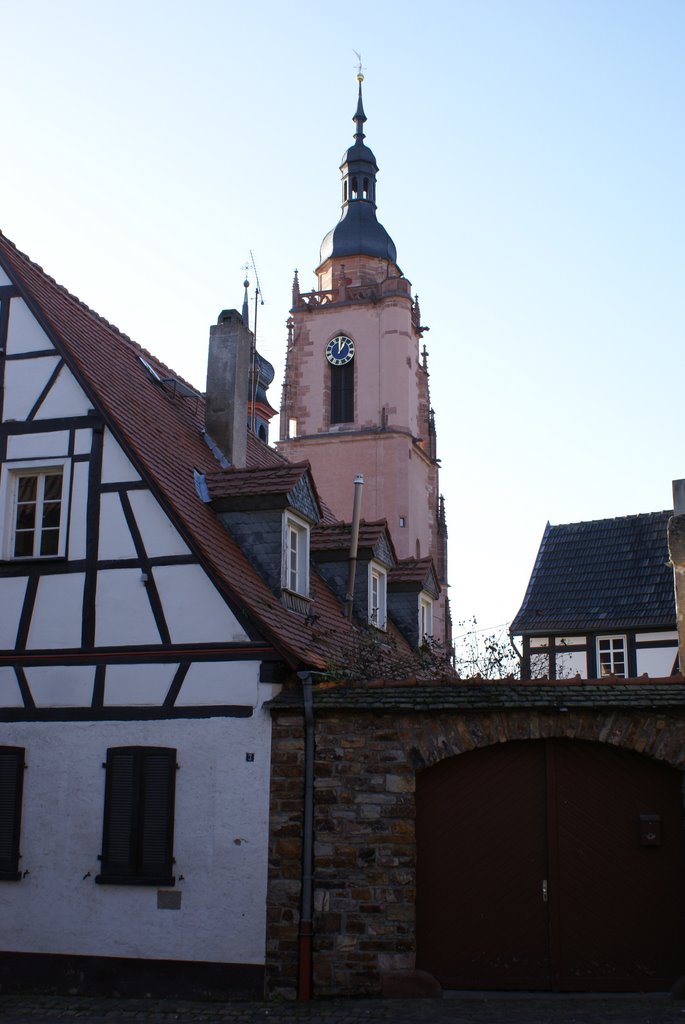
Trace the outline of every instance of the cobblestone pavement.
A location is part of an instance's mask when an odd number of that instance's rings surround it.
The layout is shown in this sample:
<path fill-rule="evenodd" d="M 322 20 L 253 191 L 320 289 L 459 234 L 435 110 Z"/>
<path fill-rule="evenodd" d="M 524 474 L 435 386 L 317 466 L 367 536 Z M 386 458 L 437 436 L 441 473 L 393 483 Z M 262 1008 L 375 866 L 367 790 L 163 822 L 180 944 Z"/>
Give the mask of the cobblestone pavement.
<path fill-rule="evenodd" d="M 685 1002 L 675 1001 L 665 995 L 549 995 L 482 993 L 447 993 L 443 999 L 389 1000 L 349 999 L 315 1001 L 310 1003 L 208 1003 L 156 1000 L 10 995 L 0 996 L 0 1024 L 69 1024 L 136 1024 L 266 1024 L 288 1022 L 295 1024 L 462 1024 L 618 1024 L 685 1024 Z"/>

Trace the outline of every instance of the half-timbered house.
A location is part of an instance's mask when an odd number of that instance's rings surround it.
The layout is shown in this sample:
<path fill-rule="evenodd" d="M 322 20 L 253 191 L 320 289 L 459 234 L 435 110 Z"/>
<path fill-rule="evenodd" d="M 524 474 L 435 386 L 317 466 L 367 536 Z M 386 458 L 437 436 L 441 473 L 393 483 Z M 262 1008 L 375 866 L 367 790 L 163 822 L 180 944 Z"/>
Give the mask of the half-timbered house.
<path fill-rule="evenodd" d="M 546 527 L 524 600 L 510 627 L 510 635 L 523 637 L 523 677 L 584 678 L 655 676 L 669 676 L 677 670 L 678 642 L 672 571 L 669 561 L 667 527 L 671 511 L 653 513 Z"/>
<path fill-rule="evenodd" d="M 0 234 L 0 370 L 2 381 L 0 512 L 0 878 L 3 926 L 0 985 L 27 978 L 87 989 L 262 992 L 265 939 L 271 718 L 262 708 L 285 677 L 299 669 L 322 670 L 334 651 L 338 658 L 353 627 L 344 613 L 343 593 L 336 593 L 309 559 L 310 533 L 320 521 L 332 519 L 321 504 L 307 464 L 292 466 L 246 428 L 251 337 L 237 311 L 224 311 L 212 331 L 206 398 L 55 282 Z M 373 616 L 360 589 L 358 614 L 369 622 Z M 395 565 L 390 544 L 382 549 L 386 572 Z"/>

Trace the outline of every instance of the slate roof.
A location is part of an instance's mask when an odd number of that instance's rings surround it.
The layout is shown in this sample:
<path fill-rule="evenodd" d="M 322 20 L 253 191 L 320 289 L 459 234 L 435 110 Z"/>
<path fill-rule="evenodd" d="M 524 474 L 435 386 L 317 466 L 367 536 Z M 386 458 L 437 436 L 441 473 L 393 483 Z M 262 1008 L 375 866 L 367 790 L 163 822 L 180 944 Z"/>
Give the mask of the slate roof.
<path fill-rule="evenodd" d="M 518 683 L 514 681 L 472 681 L 428 683 L 408 679 L 404 685 L 393 683 L 368 683 L 356 685 L 319 685 L 313 687 L 314 706 L 317 711 L 360 710 L 392 713 L 457 712 L 481 710 L 529 709 L 552 710 L 579 708 L 643 709 L 685 707 L 685 682 L 682 676 L 669 680 L 624 680 L 608 683 Z M 275 710 L 286 710 L 303 706 L 300 691 L 285 690 L 268 705 Z"/>
<path fill-rule="evenodd" d="M 641 627 L 676 628 L 673 575 L 667 545 L 667 524 L 672 512 L 667 511 L 555 526 L 547 525 L 523 603 L 510 628 L 511 635 L 538 635 L 547 633 L 621 630 Z"/>
<path fill-rule="evenodd" d="M 141 361 L 141 356 L 161 377 L 176 377 L 171 370 L 53 280 L 0 232 L 0 263 L 21 294 L 132 461 L 200 561 L 255 639 L 264 638 L 293 666 L 323 667 L 332 656 L 338 658 L 352 640 L 352 628 L 345 618 L 339 600 L 315 571 L 310 576 L 313 615 L 308 619 L 284 607 L 255 570 L 208 506 L 199 499 L 195 489 L 193 469 L 207 475 L 217 472 L 217 462 L 203 438 L 204 397 L 188 385 L 193 397 L 183 398 L 166 385 L 153 381 Z M 283 468 L 287 460 L 248 433 L 247 467 Z"/>

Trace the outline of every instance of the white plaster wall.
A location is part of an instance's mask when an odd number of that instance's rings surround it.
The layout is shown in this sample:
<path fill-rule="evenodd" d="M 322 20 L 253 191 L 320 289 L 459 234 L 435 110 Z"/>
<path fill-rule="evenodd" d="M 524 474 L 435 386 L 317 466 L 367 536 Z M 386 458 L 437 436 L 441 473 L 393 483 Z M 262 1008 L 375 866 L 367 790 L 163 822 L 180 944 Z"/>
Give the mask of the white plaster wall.
<path fill-rule="evenodd" d="M 27 644 L 28 649 L 56 649 L 80 647 L 82 634 L 83 591 L 85 574 L 81 573 L 41 575 L 37 591 Z"/>
<path fill-rule="evenodd" d="M 13 668 L 6 666 L 0 666 L 0 706 L 5 707 L 23 707 L 23 701 Z M 0 891 L 0 908 L 2 905 L 2 896 Z"/>
<path fill-rule="evenodd" d="M 7 440 L 7 459 L 37 459 L 45 457 L 65 456 L 68 454 L 69 438 L 69 431 L 51 431 L 41 433 L 9 436 Z"/>
<path fill-rule="evenodd" d="M 125 518 L 119 495 L 115 493 L 105 493 L 101 495 L 100 516 L 99 547 L 98 559 L 115 559 L 136 558 L 137 554 L 129 528 Z"/>
<path fill-rule="evenodd" d="M 88 429 L 77 429 L 75 433 L 74 454 L 89 454 L 92 447 L 92 430 Z"/>
<path fill-rule="evenodd" d="M 17 631 L 21 614 L 27 583 L 27 577 L 8 577 L 0 579 L 0 649 L 11 649 L 15 647 Z"/>
<path fill-rule="evenodd" d="M 89 467 L 87 463 L 81 462 L 72 462 L 72 495 L 70 511 L 69 550 L 69 559 L 73 560 L 85 558 L 86 554 L 87 520 L 88 482 Z"/>
<path fill-rule="evenodd" d="M 259 692 L 259 662 L 214 662 L 194 663 L 190 668 L 176 700 L 176 706 L 199 705 L 245 705 L 256 706 Z"/>
<path fill-rule="evenodd" d="M 7 346 L 8 354 L 16 354 L 26 352 L 46 350 L 54 348 L 47 335 L 40 326 L 22 298 L 16 297 L 11 300 L 8 329 Z"/>
<path fill-rule="evenodd" d="M 176 643 L 245 641 L 248 637 L 200 565 L 161 566 L 154 568 L 153 574 L 162 603 L 172 642 Z"/>
<path fill-rule="evenodd" d="M 645 674 L 653 678 L 670 677 L 678 650 L 676 645 L 669 648 L 641 649 L 636 650 L 637 670 L 638 677 Z"/>
<path fill-rule="evenodd" d="M 21 882 L 0 884 L 4 948 L 31 952 L 176 959 L 259 964 L 264 963 L 270 732 L 269 717 L 260 710 L 251 719 L 220 719 L 141 722 L 39 723 L 0 724 L 0 742 L 27 747 L 21 846 L 21 870 L 30 872 Z M 174 847 L 176 887 L 183 895 L 180 910 L 158 910 L 156 887 L 98 885 L 93 881 L 99 870 L 105 776 L 103 765 L 108 747 L 131 744 L 176 747 L 178 761 Z M 254 753 L 254 761 L 246 762 L 246 752 Z"/>
<path fill-rule="evenodd" d="M 148 490 L 131 490 L 128 495 L 145 548 L 148 557 L 189 554 L 189 549 L 157 501 Z"/>
<path fill-rule="evenodd" d="M 26 667 L 25 673 L 36 707 L 91 707 L 95 672 L 94 666 L 73 665 L 65 666 L 50 666 Z"/>
<path fill-rule="evenodd" d="M 0 267 L 0 286 L 7 286 L 12 284 L 11 280 L 7 276 L 4 271 Z"/>
<path fill-rule="evenodd" d="M 178 664 L 119 664 L 106 666 L 104 701 L 105 706 L 162 706 L 177 669 Z"/>
<path fill-rule="evenodd" d="M 4 421 L 16 420 L 24 421 L 48 381 L 58 362 L 58 356 L 15 361 L 8 361 L 5 365 L 5 394 L 3 416 Z"/>
<path fill-rule="evenodd" d="M 677 630 L 672 630 L 666 631 L 644 633 L 636 633 L 636 642 L 649 642 L 667 640 L 673 641 L 676 646 L 678 642 L 678 635 Z"/>
<path fill-rule="evenodd" d="M 80 416 L 87 415 L 93 404 L 78 384 L 67 366 L 63 365 L 58 376 L 36 414 L 36 419 L 43 419 L 58 418 L 66 416 Z"/>
<path fill-rule="evenodd" d="M 102 482 L 107 483 L 137 481 L 141 478 L 108 429 L 104 430 L 103 444 Z"/>
<path fill-rule="evenodd" d="M 97 646 L 159 644 L 161 640 L 151 609 L 145 584 L 141 580 L 141 571 L 137 569 L 112 569 L 98 572 L 96 603 L 96 628 L 95 641 Z"/>

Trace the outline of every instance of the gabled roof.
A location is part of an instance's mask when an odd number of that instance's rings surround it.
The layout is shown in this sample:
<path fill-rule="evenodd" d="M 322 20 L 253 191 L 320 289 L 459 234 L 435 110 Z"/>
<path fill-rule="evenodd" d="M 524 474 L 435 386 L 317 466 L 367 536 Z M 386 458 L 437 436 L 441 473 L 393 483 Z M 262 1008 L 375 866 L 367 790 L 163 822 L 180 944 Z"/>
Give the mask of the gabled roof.
<path fill-rule="evenodd" d="M 322 667 L 333 654 L 340 656 L 352 628 L 345 618 L 339 601 L 321 578 L 313 572 L 311 579 L 314 615 L 307 619 L 283 607 L 209 508 L 196 494 L 193 469 L 207 475 L 217 472 L 217 462 L 203 438 L 204 397 L 188 385 L 193 397 L 181 397 L 171 388 L 152 379 L 141 358 L 161 377 L 174 378 L 173 372 L 61 286 L 24 255 L 0 231 L 0 264 L 10 277 L 120 444 L 232 607 L 291 664 Z M 282 469 L 287 461 L 252 435 L 248 433 L 247 466 Z"/>
<path fill-rule="evenodd" d="M 305 480 L 317 506 L 321 506 L 308 462 L 302 463 L 286 463 L 273 467 L 237 469 L 229 469 L 207 474 L 205 478 L 209 495 L 212 500 L 212 506 L 216 511 L 230 508 L 284 507 L 298 484 Z"/>
<path fill-rule="evenodd" d="M 399 561 L 396 566 L 392 568 L 388 576 L 388 587 L 395 590 L 416 590 L 427 589 L 433 592 L 437 596 L 439 589 L 432 557 L 425 557 L 420 559 L 410 558 Z"/>
<path fill-rule="evenodd" d="M 350 523 L 335 522 L 318 525 L 312 532 L 311 547 L 313 557 L 324 555 L 318 560 L 326 560 L 326 555 L 334 555 L 338 553 L 343 557 L 347 559 L 350 547 L 352 527 Z M 380 542 L 387 543 L 394 560 L 396 560 L 394 548 L 387 526 L 386 519 L 368 522 L 362 519 L 359 526 L 358 543 L 358 550 L 373 555 Z"/>
<path fill-rule="evenodd" d="M 618 518 L 553 526 L 547 524 L 523 603 L 510 628 L 512 634 L 536 635 L 564 631 L 614 631 L 641 627 L 676 628 L 673 576 L 667 545 L 667 524 L 672 512 L 662 511 Z"/>

